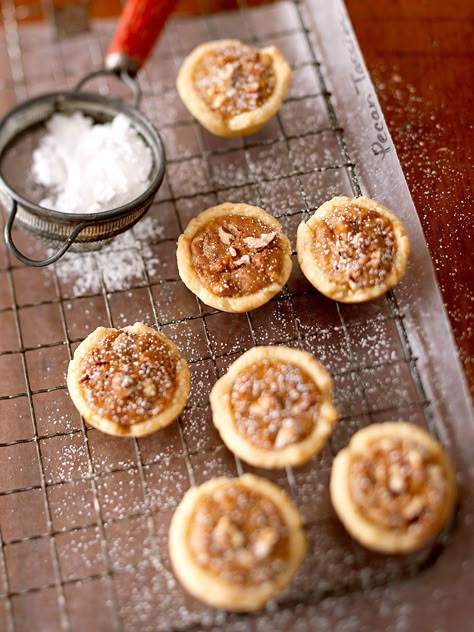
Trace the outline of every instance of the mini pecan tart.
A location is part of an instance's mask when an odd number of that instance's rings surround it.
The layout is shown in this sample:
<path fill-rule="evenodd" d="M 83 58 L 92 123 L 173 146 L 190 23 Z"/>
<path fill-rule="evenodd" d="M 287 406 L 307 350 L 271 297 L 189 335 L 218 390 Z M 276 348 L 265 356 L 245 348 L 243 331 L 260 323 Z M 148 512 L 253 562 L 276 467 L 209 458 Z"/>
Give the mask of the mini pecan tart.
<path fill-rule="evenodd" d="M 326 369 L 308 352 L 281 346 L 268 347 L 254 347 L 238 358 L 231 366 L 225 375 L 216 382 L 210 394 L 213 421 L 227 447 L 246 462 L 259 467 L 271 468 L 302 464 L 322 449 L 337 419 L 337 411 L 332 401 L 332 380 Z"/>
<path fill-rule="evenodd" d="M 297 232 L 297 255 L 302 271 L 311 284 L 323 294 L 338 301 L 350 303 L 358 303 L 373 299 L 383 294 L 397 283 L 405 272 L 410 248 L 409 240 L 401 222 L 394 214 L 379 203 L 369 198 L 361 197 L 354 199 L 343 197 L 335 197 L 322 205 L 306 223 L 301 223 Z"/>
<path fill-rule="evenodd" d="M 184 61 L 179 71 L 177 79 L 177 88 L 182 101 L 194 117 L 206 128 L 214 134 L 227 137 L 250 134 L 257 131 L 274 115 L 281 105 L 287 88 L 291 73 L 289 66 L 277 48 L 270 46 L 260 50 L 236 40 L 224 39 L 203 44 L 194 49 Z"/>
<path fill-rule="evenodd" d="M 295 573 L 304 557 L 306 546 L 300 513 L 285 493 L 279 487 L 263 478 L 248 474 L 236 478 L 222 477 L 210 480 L 199 487 L 190 489 L 183 498 L 172 518 L 169 534 L 170 555 L 175 574 L 186 589 L 200 600 L 211 606 L 232 611 L 251 611 L 259 609 L 269 600 L 283 590 Z"/>
<path fill-rule="evenodd" d="M 178 241 L 177 260 L 180 277 L 189 289 L 208 305 L 227 312 L 244 312 L 263 305 L 282 289 L 289 277 L 292 266 L 290 241 L 282 232 L 281 224 L 272 216 L 260 208 L 240 203 L 224 203 L 202 212 L 191 221 Z"/>
<path fill-rule="evenodd" d="M 456 497 L 455 478 L 449 461 L 441 445 L 424 430 L 409 423 L 397 421 L 371 425 L 357 432 L 352 438 L 348 447 L 338 453 L 333 463 L 330 485 L 331 499 L 337 514 L 351 535 L 368 548 L 387 554 L 406 553 L 420 548 L 435 538 L 447 523 L 454 510 Z"/>
<path fill-rule="evenodd" d="M 190 379 L 188 366 L 176 347 L 164 334 L 140 322 L 122 329 L 98 327 L 77 348 L 69 365 L 67 380 L 68 390 L 76 407 L 87 423 L 108 434 L 123 436 L 141 436 L 149 434 L 171 423 L 180 413 L 184 407 L 189 393 Z"/>

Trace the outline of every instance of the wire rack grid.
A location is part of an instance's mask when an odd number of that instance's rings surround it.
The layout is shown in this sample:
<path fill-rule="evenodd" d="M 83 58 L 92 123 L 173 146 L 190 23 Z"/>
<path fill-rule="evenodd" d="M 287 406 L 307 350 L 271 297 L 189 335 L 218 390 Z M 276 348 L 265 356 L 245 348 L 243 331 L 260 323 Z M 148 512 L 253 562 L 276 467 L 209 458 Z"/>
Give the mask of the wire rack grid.
<path fill-rule="evenodd" d="M 178 278 L 174 255 L 176 239 L 192 215 L 222 200 L 258 204 L 279 218 L 293 243 L 297 224 L 335 194 L 361 195 L 356 166 L 350 158 L 308 23 L 305 2 L 282 2 L 252 9 L 241 2 L 234 12 L 171 20 L 141 78 L 145 96 L 141 106 L 163 135 L 168 155 L 166 180 L 148 216 L 160 226 L 155 234 L 146 234 L 138 228 L 108 246 L 105 260 L 102 251 L 69 256 L 68 262 L 82 262 L 66 275 L 61 263 L 46 269 L 31 270 L 17 264 L 4 250 L 0 275 L 2 327 L 0 413 L 2 424 L 0 436 L 0 512 L 2 516 L 0 620 L 8 630 L 35 629 L 39 622 L 48 629 L 167 629 L 262 629 L 283 629 L 294 619 L 311 630 L 312 608 L 331 596 L 381 585 L 417 572 L 440 552 L 435 548 L 401 559 L 370 554 L 351 540 L 335 518 L 329 502 L 328 483 L 332 458 L 357 429 L 375 421 L 401 417 L 436 431 L 395 292 L 364 306 L 341 305 L 322 298 L 304 279 L 295 260 L 293 274 L 284 291 L 265 306 L 248 314 L 227 314 L 208 308 L 186 290 Z M 172 512 L 187 488 L 219 474 L 236 475 L 248 471 L 264 475 L 285 488 L 303 512 L 310 548 L 301 572 L 279 600 L 257 615 L 237 615 L 215 612 L 195 602 L 174 582 L 167 551 L 167 530 Z M 225 449 L 212 425 L 207 395 L 213 383 L 242 351 L 259 344 L 284 344 L 312 351 L 332 372 L 341 419 L 327 447 L 303 467 L 278 471 L 262 471 L 244 464 Z M 190 362 L 193 393 L 178 423 L 145 439 L 116 440 L 86 426 L 75 411 L 65 391 L 65 370 L 77 344 L 97 325 L 122 326 L 138 320 L 154 324 L 173 339 Z M 258 46 L 275 42 L 292 64 L 293 82 L 279 114 L 260 133 L 247 139 L 216 139 L 199 127 L 180 104 L 174 86 L 175 73 L 189 48 L 208 39 L 237 36 Z M 97 20 L 90 34 L 52 43 L 47 26 L 21 26 L 5 20 L 14 99 L 18 100 L 61 82 L 70 85 L 100 62 L 115 23 Z M 117 285 L 108 268 L 130 259 L 142 262 Z M 33 249 L 40 246 L 19 233 L 16 239 Z M 97 89 L 108 93 L 111 84 L 101 78 Z M 86 272 L 93 278 L 90 284 L 78 283 Z M 19 57 L 11 52 L 18 45 Z"/>

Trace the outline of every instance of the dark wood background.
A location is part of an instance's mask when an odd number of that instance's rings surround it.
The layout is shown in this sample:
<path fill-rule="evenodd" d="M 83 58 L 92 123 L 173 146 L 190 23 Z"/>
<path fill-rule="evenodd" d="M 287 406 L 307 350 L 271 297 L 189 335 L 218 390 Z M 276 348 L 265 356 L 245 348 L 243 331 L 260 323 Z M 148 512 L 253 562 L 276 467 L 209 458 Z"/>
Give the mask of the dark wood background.
<path fill-rule="evenodd" d="M 469 0 L 376 0 L 346 0 L 346 4 L 399 156 L 421 222 L 471 391 L 474 396 L 474 205 L 473 201 L 474 93 L 474 3 Z"/>

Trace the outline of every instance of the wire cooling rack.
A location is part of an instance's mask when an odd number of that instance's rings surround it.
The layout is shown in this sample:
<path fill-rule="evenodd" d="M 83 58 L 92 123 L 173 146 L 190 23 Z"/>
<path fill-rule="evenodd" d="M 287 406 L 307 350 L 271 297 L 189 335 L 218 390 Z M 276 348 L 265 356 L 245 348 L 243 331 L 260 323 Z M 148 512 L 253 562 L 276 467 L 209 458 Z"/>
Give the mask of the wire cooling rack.
<path fill-rule="evenodd" d="M 166 179 L 146 220 L 98 252 L 68 255 L 63 262 L 42 270 L 20 266 L 2 246 L 0 276 L 0 513 L 1 517 L 0 596 L 0 628 L 9 630 L 56 629 L 179 630 L 208 629 L 313 629 L 314 621 L 328 622 L 317 608 L 343 595 L 369 590 L 417 574 L 439 555 L 442 545 L 402 558 L 371 554 L 349 538 L 331 508 L 328 487 L 332 458 L 356 430 L 374 421 L 405 419 L 437 431 L 396 291 L 366 305 L 341 305 L 319 295 L 302 276 L 295 258 L 292 275 L 284 291 L 266 305 L 247 314 L 226 314 L 206 307 L 180 282 L 175 261 L 175 241 L 193 215 L 221 201 L 243 201 L 263 207 L 279 219 L 294 244 L 297 225 L 332 195 L 361 195 L 357 165 L 351 158 L 311 32 L 305 2 L 283 2 L 250 9 L 240 2 L 235 11 L 170 21 L 140 79 L 144 92 L 141 108 L 161 132 L 168 155 Z M 239 475 L 247 470 L 268 477 L 286 489 L 303 513 L 309 544 L 304 567 L 283 595 L 258 615 L 239 615 L 213 611 L 190 598 L 174 580 L 168 557 L 167 532 L 172 512 L 187 488 L 219 475 Z M 328 445 L 305 466 L 272 472 L 250 467 L 228 452 L 212 425 L 208 397 L 212 384 L 244 350 L 259 344 L 283 344 L 309 350 L 332 371 L 336 401 L 341 418 Z M 66 366 L 79 342 L 98 325 L 122 327 L 138 320 L 154 324 L 173 339 L 191 364 L 192 390 L 189 403 L 178 422 L 152 436 L 139 439 L 115 439 L 84 425 L 68 397 L 65 385 Z M 272 43 L 280 48 L 294 69 L 291 87 L 280 112 L 260 133 L 245 139 L 222 139 L 211 136 L 192 119 L 179 100 L 173 83 L 184 55 L 199 42 L 224 37 L 238 37 L 259 46 Z M 11 73 L 4 83 L 4 99 L 13 101 L 70 84 L 100 64 L 116 22 L 112 20 L 94 20 L 91 32 L 66 40 L 53 40 L 48 24 L 18 25 L 12 3 L 4 3 L 6 45 L 0 63 Z M 17 233 L 16 240 L 31 252 L 43 248 L 29 236 Z M 96 88 L 103 92 L 119 89 L 102 77 Z"/>

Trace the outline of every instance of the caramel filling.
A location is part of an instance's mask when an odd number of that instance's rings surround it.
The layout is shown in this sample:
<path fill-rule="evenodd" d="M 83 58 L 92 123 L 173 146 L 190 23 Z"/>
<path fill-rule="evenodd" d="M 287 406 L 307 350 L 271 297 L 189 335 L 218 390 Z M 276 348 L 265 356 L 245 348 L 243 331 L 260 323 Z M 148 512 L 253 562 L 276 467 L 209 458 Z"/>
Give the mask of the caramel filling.
<path fill-rule="evenodd" d="M 125 331 L 111 330 L 101 340 L 100 347 L 96 346 L 82 363 L 80 381 L 83 394 L 94 411 L 112 421 L 127 426 L 139 423 L 163 411 L 175 394 L 178 355 L 166 342 L 149 333 L 137 334 Z"/>
<path fill-rule="evenodd" d="M 201 282 L 215 295 L 225 297 L 236 297 L 250 295 L 266 287 L 279 279 L 283 266 L 283 253 L 281 235 L 256 218 L 236 215 L 230 215 L 225 218 L 216 218 L 205 225 L 196 235 L 191 243 L 191 254 L 193 266 Z"/>
<path fill-rule="evenodd" d="M 350 489 L 359 511 L 365 518 L 385 529 L 424 534 L 434 533 L 440 526 L 440 519 L 443 515 L 443 508 L 447 500 L 447 483 L 442 465 L 438 457 L 425 447 L 412 440 L 395 438 L 383 438 L 375 441 L 364 449 L 364 453 L 353 458 L 350 468 Z"/>
<path fill-rule="evenodd" d="M 396 251 L 396 240 L 390 220 L 375 211 L 353 205 L 348 205 L 334 211 L 314 228 L 314 252 L 318 264 L 333 281 L 352 290 L 377 286 L 384 282 L 392 267 Z"/>
<path fill-rule="evenodd" d="M 275 84 L 275 77 L 272 60 L 270 56 L 246 45 L 229 45 L 224 47 L 220 47 L 204 56 L 197 65 L 194 76 L 194 84 L 201 97 L 210 108 L 219 112 L 225 120 L 245 112 L 252 111 L 262 106 L 272 94 Z"/>
<path fill-rule="evenodd" d="M 257 362 L 243 371 L 234 382 L 231 393 L 231 403 L 237 428 L 240 434 L 253 444 L 264 449 L 281 449 L 300 442 L 310 435 L 316 424 L 319 413 L 320 391 L 308 375 L 297 365 L 287 362 L 270 361 L 266 359 Z"/>
<path fill-rule="evenodd" d="M 255 585 L 274 578 L 287 566 L 290 554 L 288 529 L 278 509 L 272 501 L 238 483 L 231 483 L 221 487 L 202 498 L 191 519 L 188 533 L 190 550 L 196 561 L 203 568 L 230 582 L 246 585 Z"/>

